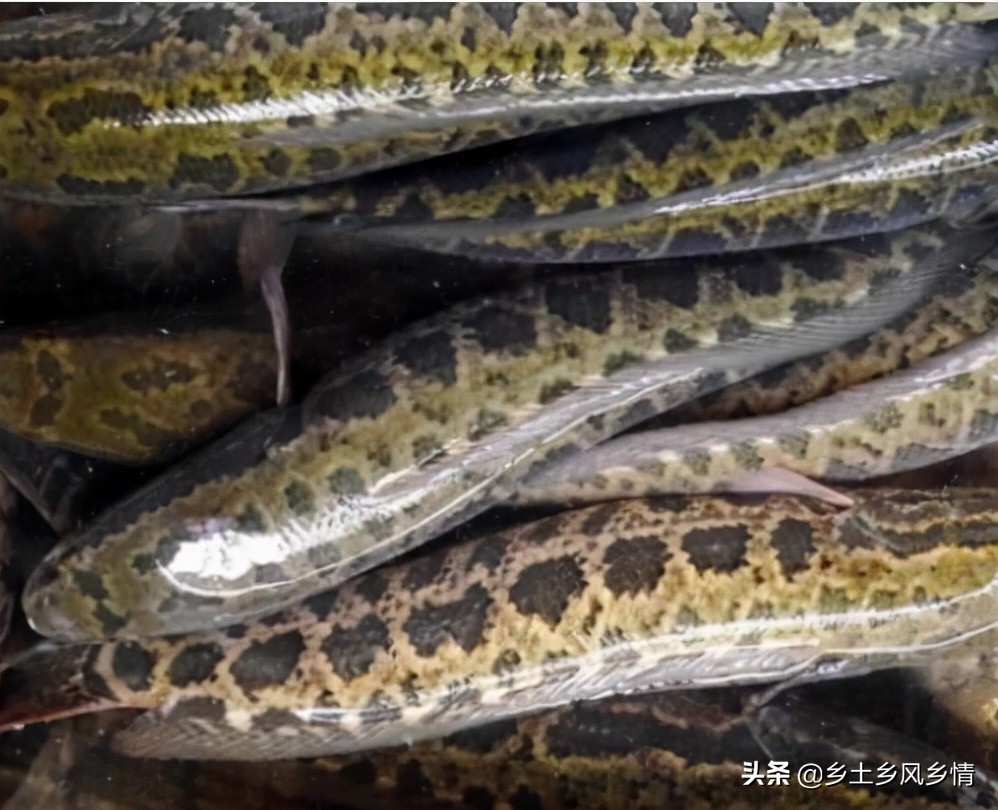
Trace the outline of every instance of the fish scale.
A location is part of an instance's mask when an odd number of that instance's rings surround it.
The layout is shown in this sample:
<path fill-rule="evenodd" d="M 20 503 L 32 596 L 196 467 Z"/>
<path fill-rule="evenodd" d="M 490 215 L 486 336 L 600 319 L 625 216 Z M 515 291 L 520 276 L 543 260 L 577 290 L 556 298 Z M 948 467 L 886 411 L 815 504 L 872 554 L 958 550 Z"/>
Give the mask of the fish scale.
<path fill-rule="evenodd" d="M 544 518 L 367 574 L 264 621 L 219 632 L 71 646 L 44 645 L 15 660 L 0 675 L 0 727 L 113 708 L 151 709 L 113 739 L 117 751 L 158 758 L 258 759 L 312 756 L 411 742 L 569 702 L 628 692 L 819 678 L 898 665 L 995 627 L 998 615 L 998 496 L 994 490 L 959 489 L 943 492 L 870 490 L 849 510 L 786 495 L 761 498 L 686 497 L 621 501 Z"/>
<path fill-rule="evenodd" d="M 0 28 L 0 185 L 7 194 L 72 202 L 191 199 L 289 189 L 554 127 L 726 97 L 854 85 L 977 59 L 993 50 L 993 33 L 974 24 L 996 16 L 988 4 L 870 5 L 785 4 L 755 8 L 726 4 L 638 5 L 455 4 L 446 6 L 312 4 L 295 6 L 260 3 L 147 7 L 137 4 L 15 21 Z"/>
<path fill-rule="evenodd" d="M 585 277 L 555 278 L 506 295 L 467 303 L 407 329 L 318 384 L 301 408 L 260 417 L 139 491 L 53 551 L 27 586 L 24 603 L 32 624 L 46 635 L 67 640 L 154 634 L 229 624 L 291 604 L 408 550 L 499 502 L 530 470 L 757 370 L 867 334 L 923 298 L 950 266 L 991 246 L 986 234 L 949 242 L 942 232 L 910 232 L 872 247 L 863 242 L 759 257 L 752 264 L 704 261 L 672 271 L 653 265 Z M 752 275 L 766 272 L 773 283 L 759 289 Z"/>

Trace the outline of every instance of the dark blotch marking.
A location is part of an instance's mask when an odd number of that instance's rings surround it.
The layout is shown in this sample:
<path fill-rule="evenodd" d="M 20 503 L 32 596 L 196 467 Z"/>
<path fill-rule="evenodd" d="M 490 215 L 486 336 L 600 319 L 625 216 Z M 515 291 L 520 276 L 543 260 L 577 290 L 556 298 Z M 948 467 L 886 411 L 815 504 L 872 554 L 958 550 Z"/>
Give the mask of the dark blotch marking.
<path fill-rule="evenodd" d="M 726 252 L 726 239 L 721 235 L 708 231 L 689 227 L 685 227 L 675 233 L 668 247 L 667 256 L 689 256 L 709 254 L 718 254 Z"/>
<path fill-rule="evenodd" d="M 479 584 L 471 585 L 460 600 L 440 605 L 413 609 L 403 628 L 417 653 L 424 657 L 431 656 L 449 636 L 468 653 L 480 642 L 485 623 L 486 613 L 492 601 L 484 587 Z"/>
<path fill-rule="evenodd" d="M 406 342 L 396 353 L 397 360 L 416 373 L 436 379 L 448 385 L 456 383 L 456 352 L 450 336 L 441 329 Z"/>
<path fill-rule="evenodd" d="M 220 192 L 225 192 L 232 188 L 239 179 L 239 170 L 228 155 L 219 155 L 210 158 L 183 153 L 177 156 L 176 163 L 170 182 L 171 188 L 182 188 L 188 186 L 208 186 Z"/>
<path fill-rule="evenodd" d="M 558 279 L 545 284 L 545 298 L 548 310 L 568 322 L 601 334 L 606 331 L 611 322 L 611 307 L 609 293 L 605 286 L 598 283 L 582 283 L 576 279 Z"/>
<path fill-rule="evenodd" d="M 49 393 L 37 399 L 32 406 L 30 417 L 31 424 L 35 426 L 43 426 L 53 424 L 58 413 L 62 407 L 63 401 L 59 396 Z"/>
<path fill-rule="evenodd" d="M 206 8 L 196 8 L 188 10 L 182 15 L 178 31 L 178 37 L 188 42 L 200 41 L 206 43 L 211 50 L 218 51 L 222 49 L 229 37 L 229 28 L 236 20 L 235 14 L 231 9 L 224 6 L 215 6 Z"/>
<path fill-rule="evenodd" d="M 103 584 L 100 576 L 92 571 L 73 569 L 71 573 L 74 583 L 81 593 L 99 602 L 107 599 L 109 595 Z"/>
<path fill-rule="evenodd" d="M 510 541 L 506 537 L 499 535 L 492 535 L 478 542 L 468 559 L 466 570 L 471 571 L 475 565 L 482 564 L 491 574 L 499 566 L 504 558 Z"/>
<path fill-rule="evenodd" d="M 582 570 L 573 557 L 567 555 L 559 558 L 530 565 L 523 571 L 517 581 L 510 589 L 510 599 L 523 615 L 537 615 L 552 626 L 556 626 L 568 605 L 571 597 L 581 591 L 585 584 Z"/>
<path fill-rule="evenodd" d="M 538 397 L 539 404 L 547 404 L 559 398 L 565 394 L 577 388 L 577 386 L 569 380 L 565 379 L 557 379 L 551 383 L 543 385 Z"/>
<path fill-rule="evenodd" d="M 867 212 L 855 210 L 833 210 L 828 213 L 823 231 L 828 236 L 840 235 L 845 236 L 861 234 L 874 231 L 881 226 L 877 219 Z"/>
<path fill-rule="evenodd" d="M 667 352 L 671 354 L 677 353 L 694 349 L 698 344 L 696 340 L 674 329 L 668 329 L 665 334 L 663 340 L 663 345 Z"/>
<path fill-rule="evenodd" d="M 403 580 L 403 584 L 407 589 L 417 590 L 431 584 L 440 572 L 446 559 L 445 555 L 438 553 L 433 553 L 420 557 L 408 564 Z"/>
<path fill-rule="evenodd" d="M 658 269 L 639 268 L 625 269 L 622 273 L 622 281 L 634 287 L 639 298 L 651 300 L 663 300 L 683 309 L 691 309 L 699 302 L 699 275 L 694 272 L 669 272 Z"/>
<path fill-rule="evenodd" d="M 316 174 L 320 174 L 332 172 L 339 168 L 342 162 L 341 156 L 337 150 L 332 148 L 324 147 L 311 150 L 308 157 L 308 162 L 310 171 Z"/>
<path fill-rule="evenodd" d="M 849 17 L 853 14 L 858 5 L 851 3 L 809 3 L 807 7 L 815 18 L 819 20 L 823 25 L 829 26 L 834 25 L 840 21 Z"/>
<path fill-rule="evenodd" d="M 760 172 L 759 166 L 755 163 L 751 161 L 746 161 L 733 167 L 728 174 L 731 181 L 746 180 L 754 178 L 758 176 Z"/>
<path fill-rule="evenodd" d="M 796 252 L 792 264 L 812 279 L 816 281 L 823 281 L 840 280 L 845 277 L 846 267 L 846 259 L 842 252 L 832 249 L 811 249 Z"/>
<path fill-rule="evenodd" d="M 276 686 L 286 681 L 294 670 L 305 645 L 301 634 L 295 630 L 261 642 L 255 642 L 249 646 L 231 666 L 230 671 L 238 686 L 248 692 L 253 691 L 269 686 Z"/>
<path fill-rule="evenodd" d="M 63 384 L 71 375 L 67 375 L 56 357 L 46 350 L 44 350 L 39 353 L 36 363 L 36 368 L 40 377 L 47 388 L 57 390 L 61 388 Z"/>
<path fill-rule="evenodd" d="M 613 504 L 606 505 L 597 507 L 591 511 L 589 513 L 581 525 L 580 530 L 585 536 L 596 537 L 603 533 L 606 527 L 612 519 L 614 515 L 618 510 L 617 506 Z M 545 524 L 554 518 L 550 518 L 544 521 Z"/>
<path fill-rule="evenodd" d="M 101 603 L 94 609 L 93 614 L 95 618 L 99 621 L 106 636 L 113 636 L 124 627 L 126 623 L 125 619 L 112 612 L 105 604 Z"/>
<path fill-rule="evenodd" d="M 354 586 L 354 590 L 372 606 L 378 602 L 384 594 L 388 586 L 388 581 L 381 573 L 375 572 L 366 575 L 361 579 L 357 580 Z"/>
<path fill-rule="evenodd" d="M 746 562 L 745 554 L 749 533 L 744 526 L 723 526 L 712 528 L 698 528 L 690 530 L 683 538 L 681 546 L 698 572 L 714 571 L 721 573 L 730 573 L 736 570 Z"/>
<path fill-rule="evenodd" d="M 807 234 L 807 230 L 798 219 L 783 214 L 770 217 L 766 220 L 760 242 L 761 246 L 792 244 L 803 241 Z"/>
<path fill-rule="evenodd" d="M 868 140 L 855 120 L 850 118 L 841 122 L 837 128 L 836 133 L 836 151 L 843 152 L 859 149 L 868 144 Z"/>
<path fill-rule="evenodd" d="M 318 391 L 312 403 L 314 411 L 328 417 L 344 420 L 363 418 L 375 418 L 383 413 L 395 403 L 397 399 L 388 381 L 377 371 L 371 369 L 360 372 Z"/>
<path fill-rule="evenodd" d="M 299 481 L 294 481 L 284 489 L 284 497 L 289 509 L 293 514 L 300 515 L 304 515 L 312 513 L 315 508 L 314 498 L 311 491 L 308 486 Z"/>
<path fill-rule="evenodd" d="M 465 320 L 462 325 L 472 332 L 472 336 L 485 351 L 499 351 L 506 350 L 515 355 L 521 355 L 536 344 L 537 334 L 534 319 L 528 315 L 508 311 L 498 306 L 489 306 L 480 309 Z"/>
<path fill-rule="evenodd" d="M 352 628 L 334 627 L 320 647 L 335 671 L 343 680 L 348 681 L 366 673 L 374 663 L 376 652 L 380 650 L 388 651 L 390 643 L 390 635 L 387 626 L 375 615 L 367 614 Z"/>
<path fill-rule="evenodd" d="M 112 671 L 131 691 L 138 692 L 148 689 L 151 672 L 155 663 L 155 656 L 136 641 L 121 642 L 116 648 L 112 658 Z"/>
<path fill-rule="evenodd" d="M 754 760 L 761 758 L 762 752 L 747 723 L 734 723 L 728 726 L 714 727 L 708 723 L 668 722 L 671 711 L 666 697 L 662 712 L 653 710 L 659 697 L 638 698 L 650 703 L 647 709 L 641 711 L 612 712 L 600 704 L 581 704 L 567 712 L 549 727 L 546 737 L 549 753 L 560 760 L 571 757 L 598 758 L 633 755 L 644 750 L 668 751 L 685 760 L 687 767 L 700 763 L 719 763 Z M 718 711 L 714 706 L 704 706 L 703 711 L 708 717 Z M 741 707 L 732 706 L 732 712 Z"/>
<path fill-rule="evenodd" d="M 267 527 L 263 514 L 256 506 L 249 504 L 234 519 L 235 528 L 242 532 L 253 533 L 257 533 L 266 531 Z"/>
<path fill-rule="evenodd" d="M 194 644 L 182 650 L 173 661 L 168 669 L 167 676 L 170 682 L 176 687 L 184 687 L 192 683 L 201 683 L 212 675 L 217 665 L 224 657 L 224 652 L 218 644 L 211 642 Z"/>
<path fill-rule="evenodd" d="M 148 553 L 135 555 L 131 563 L 132 568 L 141 575 L 147 574 L 154 570 L 157 566 L 156 555 Z"/>
<path fill-rule="evenodd" d="M 288 43 L 293 46 L 301 46 L 306 38 L 319 32 L 324 28 L 326 14 L 329 8 L 326 4 L 309 4 L 257 3 L 252 5 L 252 9 L 278 33 L 283 35 Z"/>
<path fill-rule="evenodd" d="M 737 264 L 731 271 L 734 282 L 740 289 L 753 296 L 770 296 L 778 294 L 782 288 L 782 273 L 779 265 L 761 255 L 757 260 Z"/>
<path fill-rule="evenodd" d="M 291 160 L 283 150 L 276 148 L 272 148 L 265 156 L 261 158 L 261 163 L 264 169 L 270 174 L 277 177 L 284 177 L 290 169 L 292 164 Z"/>
<path fill-rule="evenodd" d="M 665 564 L 673 555 L 657 537 L 648 537 L 622 538 L 618 539 L 606 550 L 603 560 L 607 568 L 604 574 L 604 583 L 617 597 L 625 593 L 635 594 L 643 590 L 651 591 L 664 573 Z"/>
<path fill-rule="evenodd" d="M 728 15 L 735 20 L 743 30 L 750 32 L 757 36 L 761 36 L 766 30 L 773 7 L 773 3 L 764 3 L 749 2 L 731 4 L 728 8 Z"/>
<path fill-rule="evenodd" d="M 627 128 L 627 138 L 651 163 L 658 164 L 664 163 L 678 146 L 687 142 L 690 138 L 690 130 L 687 122 L 681 117 L 659 117 Z"/>
<path fill-rule="evenodd" d="M 331 490 L 338 494 L 345 495 L 362 494 L 367 490 L 363 479 L 357 471 L 351 468 L 341 467 L 334 471 L 328 478 L 328 482 Z"/>
<path fill-rule="evenodd" d="M 125 181 L 107 181 L 103 182 L 80 177 L 69 174 L 62 174 L 55 180 L 61 190 L 70 195 L 91 196 L 102 196 L 133 195 L 141 193 L 145 188 L 145 183 L 138 179 L 132 179 Z"/>
<path fill-rule="evenodd" d="M 781 521 L 773 533 L 772 543 L 777 552 L 777 556 L 784 574 L 788 579 L 796 573 L 807 569 L 809 557 L 815 552 L 811 527 L 807 522 L 790 518 Z"/>
<path fill-rule="evenodd" d="M 696 3 L 678 2 L 676 3 L 669 3 L 659 7 L 659 13 L 663 24 L 674 37 L 685 37 L 691 29 L 693 19 L 697 10 Z"/>
<path fill-rule="evenodd" d="M 138 123 L 149 110 L 142 102 L 140 97 L 133 93 L 119 93 L 96 90 L 88 88 L 81 97 L 52 103 L 47 111 L 63 135 L 69 135 L 82 131 L 90 121 L 100 119 L 109 119 L 126 123 Z"/>

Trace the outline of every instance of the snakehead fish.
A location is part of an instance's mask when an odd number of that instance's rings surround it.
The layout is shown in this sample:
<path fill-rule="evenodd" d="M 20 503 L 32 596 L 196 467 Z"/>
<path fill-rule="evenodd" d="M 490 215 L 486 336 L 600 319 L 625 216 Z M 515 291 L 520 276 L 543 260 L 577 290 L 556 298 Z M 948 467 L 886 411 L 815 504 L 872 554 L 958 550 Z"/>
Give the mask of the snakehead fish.
<path fill-rule="evenodd" d="M 745 786 L 742 777 L 744 761 L 767 763 L 772 755 L 791 761 L 791 774 L 806 760 L 783 754 L 783 723 L 755 723 L 748 702 L 754 692 L 741 688 L 651 694 L 581 703 L 460 732 L 440 740 L 376 752 L 303 760 L 260 762 L 186 762 L 125 758 L 109 750 L 106 739 L 126 720 L 113 713 L 76 718 L 56 725 L 26 774 L 18 761 L 0 766 L 0 789 L 13 796 L 7 810 L 56 806 L 42 797 L 53 792 L 69 807 L 131 810 L 136 792 L 153 782 L 157 789 L 144 803 L 153 810 L 226 810 L 327 808 L 330 796 L 349 808 L 469 808 L 563 810 L 656 810 L 728 806 L 770 808 L 869 808 L 911 806 L 892 793 L 872 794 L 860 787 L 830 786 L 811 792 L 797 785 Z M 860 726 L 870 762 L 890 761 L 903 753 L 908 761 L 947 762 L 952 756 L 868 723 Z M 831 720 L 822 717 L 813 734 L 824 733 L 827 744 L 814 760 L 824 767 L 848 760 L 859 723 L 850 715 Z M 918 792 L 922 810 L 954 807 L 955 789 L 945 784 Z M 778 720 L 797 720 L 805 727 L 813 723 L 811 707 L 781 700 Z M 780 754 L 770 754 L 755 738 L 764 734 Z M 990 797 L 985 789 L 977 804 Z"/>
<path fill-rule="evenodd" d="M 622 501 L 555 515 L 372 572 L 260 622 L 207 633 L 70 646 L 43 645 L 15 660 L 0 675 L 0 727 L 114 708 L 152 709 L 114 737 L 118 751 L 156 758 L 257 759 L 314 756 L 411 742 L 573 701 L 639 691 L 819 679 L 896 665 L 998 626 L 998 490 L 958 489 L 942 492 L 873 490 L 857 493 L 855 506 L 843 511 L 817 500 L 788 496 L 694 496 Z"/>
<path fill-rule="evenodd" d="M 991 111 L 987 118 L 965 119 L 883 145 L 867 145 L 831 160 L 781 167 L 764 176 L 737 180 L 717 187 L 708 183 L 661 198 L 649 197 L 602 208 L 585 198 L 577 209 L 539 217 L 487 220 L 473 219 L 362 226 L 361 235 L 366 238 L 442 253 L 486 259 L 549 263 L 645 260 L 670 256 L 709 254 L 827 240 L 903 228 L 943 216 L 951 222 L 973 221 L 995 208 L 998 169 L 998 94 L 993 86 L 989 92 Z M 693 183 L 705 179 L 694 175 Z"/>
<path fill-rule="evenodd" d="M 272 403 L 276 364 L 272 339 L 269 333 L 231 327 L 174 323 L 147 315 L 145 324 L 124 324 L 119 317 L 110 325 L 106 319 L 25 330 L 6 330 L 0 337 L 0 426 L 28 439 L 50 443 L 101 458 L 138 463 L 164 461 L 232 426 L 239 418 Z"/>
<path fill-rule="evenodd" d="M 674 409 L 653 420 L 654 425 L 671 426 L 699 421 L 731 419 L 778 412 L 910 366 L 998 326 L 998 252 L 998 247 L 976 263 L 962 268 L 944 281 L 943 286 L 924 302 L 881 330 L 826 353 L 782 366 Z"/>
<path fill-rule="evenodd" d="M 0 27 L 0 187 L 7 194 L 72 201 L 174 200 L 288 189 L 557 126 L 725 97 L 855 85 L 982 58 L 995 50 L 995 31 L 974 24 L 998 16 L 988 4 L 785 5 L 697 4 L 638 5 L 454 4 L 435 5 L 193 4 L 150 6 L 135 4 L 15 21 Z"/>
<path fill-rule="evenodd" d="M 24 597 L 34 627 L 54 639 L 81 640 L 199 630 L 259 616 L 317 593 L 463 522 L 501 500 L 528 471 L 561 454 L 589 446 L 665 409 L 767 367 L 870 332 L 923 298 L 950 266 L 992 245 L 985 233 L 948 243 L 938 233 L 908 233 L 869 252 L 863 243 L 752 257 L 748 262 L 704 261 L 672 269 L 652 264 L 601 274 L 553 278 L 495 297 L 467 302 L 408 328 L 317 384 L 301 407 L 261 416 L 158 479 L 57 548 L 31 579 Z"/>
<path fill-rule="evenodd" d="M 604 261 L 709 253 L 824 240 L 905 227 L 943 215 L 957 220 L 994 201 L 998 166 L 998 62 L 984 70 L 951 72 L 933 77 L 841 91 L 738 100 L 592 128 L 575 129 L 528 141 L 419 164 L 404 170 L 360 179 L 327 192 L 320 188 L 275 206 L 336 214 L 331 223 L 314 225 L 320 232 L 359 229 L 359 237 L 452 253 L 532 261 Z"/>
<path fill-rule="evenodd" d="M 909 369 L 782 413 L 740 420 L 700 423 L 653 431 L 641 431 L 557 462 L 524 482 L 517 499 L 522 502 L 581 502 L 672 492 L 749 491 L 807 487 L 808 481 L 796 482 L 795 475 L 838 481 L 857 481 L 929 465 L 998 441 L 998 328 Z"/>

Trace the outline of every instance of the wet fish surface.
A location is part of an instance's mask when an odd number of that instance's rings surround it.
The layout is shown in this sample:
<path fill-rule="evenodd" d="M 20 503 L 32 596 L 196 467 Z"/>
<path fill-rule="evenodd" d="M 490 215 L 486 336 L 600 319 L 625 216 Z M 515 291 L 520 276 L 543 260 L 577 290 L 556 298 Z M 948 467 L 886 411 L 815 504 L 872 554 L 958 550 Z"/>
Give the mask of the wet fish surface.
<path fill-rule="evenodd" d="M 840 676 L 902 663 L 995 627 L 998 622 L 998 495 L 995 490 L 957 489 L 945 492 L 883 491 L 856 492 L 856 506 L 844 511 L 812 499 L 790 497 L 682 497 L 621 501 L 552 516 L 367 574 L 261 622 L 209 633 L 69 646 L 43 645 L 12 662 L 0 675 L 0 727 L 114 708 L 151 709 L 114 738 L 118 751 L 157 758 L 260 759 L 323 755 L 418 741 L 501 718 L 609 694 Z"/>
<path fill-rule="evenodd" d="M 786 485 L 780 475 L 783 471 L 833 481 L 857 481 L 917 468 L 954 457 L 998 441 L 998 329 L 907 369 L 787 412 L 748 419 L 700 423 L 653 431 L 641 431 L 560 461 L 524 482 L 517 497 L 521 502 L 585 502 L 648 494 L 780 488 Z"/>
<path fill-rule="evenodd" d="M 727 97 L 855 85 L 978 59 L 994 51 L 995 32 L 979 24 L 997 16 L 988 4 L 876 5 L 587 4 L 574 7 L 540 4 L 365 5 L 260 3 L 150 6 L 131 4 L 9 22 L 0 29 L 0 186 L 6 194 L 77 202 L 192 199 L 288 189 L 549 128 Z"/>
<path fill-rule="evenodd" d="M 320 382 L 301 407 L 260 416 L 186 464 L 174 468 L 56 549 L 29 584 L 23 602 L 34 628 L 56 639 L 79 640 L 197 630 L 256 617 L 317 593 L 446 531 L 506 497 L 529 469 L 607 437 L 670 407 L 757 371 L 870 332 L 921 300 L 954 263 L 992 246 L 985 233 L 951 242 L 941 233 L 914 231 L 873 246 L 859 243 L 754 258 L 747 263 L 703 262 L 668 272 L 653 265 L 585 277 L 554 278 L 514 293 L 466 303 L 397 334 L 379 348 Z"/>

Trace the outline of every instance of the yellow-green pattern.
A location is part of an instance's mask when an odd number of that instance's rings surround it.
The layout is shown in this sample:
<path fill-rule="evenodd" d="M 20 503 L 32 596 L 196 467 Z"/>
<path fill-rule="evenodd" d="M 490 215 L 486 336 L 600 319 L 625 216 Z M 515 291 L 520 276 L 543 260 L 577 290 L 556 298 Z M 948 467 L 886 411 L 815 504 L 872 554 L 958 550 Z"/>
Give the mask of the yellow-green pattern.
<path fill-rule="evenodd" d="M 75 334 L 73 328 L 46 330 L 7 331 L 0 335 L 0 426 L 31 440 L 55 444 L 84 454 L 132 463 L 155 463 L 165 461 L 219 433 L 247 415 L 273 402 L 276 361 L 272 337 L 266 333 L 218 328 L 150 334 Z"/>
<path fill-rule="evenodd" d="M 604 274 L 549 278 L 512 293 L 469 302 L 413 326 L 321 381 L 305 400 L 302 415 L 293 410 L 263 416 L 153 482 L 55 549 L 27 586 L 24 603 L 35 629 L 57 639 L 82 640 L 206 629 L 262 615 L 336 584 L 461 523 L 507 496 L 518 479 L 560 455 L 586 447 L 673 406 L 773 365 L 818 351 L 878 328 L 923 298 L 953 265 L 992 245 L 985 233 L 950 242 L 942 233 L 907 232 L 872 249 L 862 242 L 755 257 L 751 262 L 705 261 L 669 270 L 653 263 Z"/>
<path fill-rule="evenodd" d="M 762 498 L 682 497 L 625 501 L 562 513 L 369 573 L 258 623 L 219 632 L 88 645 L 37 648 L 0 673 L 0 727 L 116 707 L 154 708 L 114 738 L 119 751 L 158 758 L 263 759 L 321 755 L 410 742 L 568 702 L 622 693 L 827 676 L 830 662 L 840 674 L 898 663 L 998 626 L 998 491 L 969 489 L 938 492 L 872 490 L 856 494 L 856 506 L 843 511 L 817 501 L 786 496 Z"/>
<path fill-rule="evenodd" d="M 583 503 L 624 497 L 679 492 L 744 491 L 775 491 L 794 486 L 778 475 L 783 471 L 834 481 L 856 481 L 916 468 L 954 457 L 998 441 L 998 330 L 994 330 L 909 369 L 782 413 L 748 419 L 700 423 L 632 434 L 552 465 L 523 484 L 517 499 L 522 502 Z"/>
<path fill-rule="evenodd" d="M 150 6 L 135 4 L 19 20 L 0 27 L 0 185 L 6 193 L 73 200 L 185 199 L 289 188 L 518 135 L 541 128 L 725 96 L 851 85 L 980 57 L 993 50 L 993 37 L 971 23 L 996 17 L 993 7 L 955 3 L 860 5 L 581 4 L 577 7 L 541 4 L 366 5 L 257 3 Z"/>

